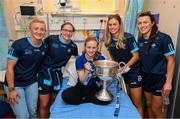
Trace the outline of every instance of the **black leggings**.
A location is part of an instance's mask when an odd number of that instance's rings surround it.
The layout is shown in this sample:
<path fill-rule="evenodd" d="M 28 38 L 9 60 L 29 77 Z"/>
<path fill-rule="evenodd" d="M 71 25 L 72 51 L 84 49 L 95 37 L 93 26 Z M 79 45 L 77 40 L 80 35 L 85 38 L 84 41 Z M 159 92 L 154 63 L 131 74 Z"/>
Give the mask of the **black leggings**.
<path fill-rule="evenodd" d="M 82 103 L 92 103 L 100 105 L 105 105 L 110 103 L 112 101 L 101 101 L 97 99 L 95 95 L 100 89 L 100 88 L 95 85 L 96 86 L 91 87 L 87 87 L 80 83 L 77 83 L 76 86 L 72 87 L 71 87 L 67 89 L 62 92 L 62 97 L 63 101 L 69 104 L 76 105 L 78 105 Z"/>

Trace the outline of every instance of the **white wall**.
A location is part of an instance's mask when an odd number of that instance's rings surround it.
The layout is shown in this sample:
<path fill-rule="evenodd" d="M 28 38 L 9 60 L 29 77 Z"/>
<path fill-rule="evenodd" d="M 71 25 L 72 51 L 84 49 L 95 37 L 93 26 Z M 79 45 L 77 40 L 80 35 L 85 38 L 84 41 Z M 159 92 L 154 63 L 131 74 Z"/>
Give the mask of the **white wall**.
<path fill-rule="evenodd" d="M 175 46 L 176 46 L 177 40 L 178 31 L 178 27 L 180 22 L 180 0 L 144 0 L 143 11 L 147 11 L 148 10 L 153 12 L 151 13 L 160 13 L 160 20 L 159 27 L 160 31 L 164 32 L 170 35 L 173 41 Z"/>
<path fill-rule="evenodd" d="M 38 17 L 42 17 L 47 23 L 47 17 L 43 10 L 44 15 L 38 14 L 39 13 L 39 9 L 43 8 L 43 4 L 45 1 L 50 4 L 53 1 L 59 1 L 57 0 L 4 0 L 5 12 L 7 20 L 8 29 L 9 33 L 9 39 L 15 40 L 22 37 L 26 36 L 26 30 L 28 30 L 24 27 L 27 26 L 29 21 L 32 18 L 28 17 L 22 17 L 19 12 L 20 12 L 19 7 L 21 5 L 32 5 L 36 7 L 36 11 L 38 15 Z M 76 34 L 74 35 L 76 40 L 80 40 L 84 39 L 83 31 L 90 29 L 91 30 L 96 29 L 100 29 L 100 25 L 103 30 L 105 27 L 105 23 L 104 21 L 101 26 L 100 24 L 100 19 L 106 20 L 109 13 L 100 13 L 96 14 L 95 12 L 91 13 L 89 13 L 93 15 L 80 15 L 74 14 L 76 15 L 70 14 L 69 15 L 67 14 L 61 13 L 60 15 L 53 17 L 52 18 L 50 14 L 49 17 L 49 23 L 48 27 L 50 31 L 49 32 L 50 34 L 54 34 L 59 33 L 60 26 L 63 22 L 65 20 L 63 19 L 68 20 L 74 24 L 77 30 Z M 114 7 L 118 13 L 123 14 L 125 0 L 112 0 L 116 2 Z M 83 42 L 78 42 L 79 48 L 79 52 L 81 52 L 83 48 Z M 106 10 L 106 8 L 102 6 L 102 10 Z M 110 2 L 107 0 L 106 0 L 106 2 Z M 76 0 L 77 1 L 75 2 L 79 1 L 81 0 Z M 100 2 L 104 2 L 102 1 L 97 1 Z M 15 17 L 15 16 L 17 16 L 16 20 Z M 91 0 L 88 1 L 91 2 Z"/>
<path fill-rule="evenodd" d="M 29 19 L 21 19 L 16 20 L 14 17 L 17 12 L 19 12 L 19 6 L 22 5 L 32 5 L 36 7 L 36 12 L 38 12 L 43 6 L 43 2 L 44 4 L 45 0 L 4 0 L 5 12 L 7 20 L 8 29 L 9 33 L 9 39 L 11 39 L 15 40 L 21 37 L 25 36 L 26 32 L 25 34 L 24 29 L 22 29 L 22 25 L 23 23 L 23 28 L 28 24 L 28 20 L 31 20 Z M 103 12 L 104 16 L 97 16 L 99 15 L 98 13 L 95 17 L 94 15 L 95 20 L 91 20 L 88 22 L 97 22 L 92 24 L 92 23 L 87 24 L 86 27 L 87 29 L 96 26 L 94 27 L 99 28 L 100 24 L 100 20 L 98 19 L 104 19 L 106 18 L 106 14 L 104 13 Z M 120 7 L 121 7 L 121 9 L 116 11 L 116 12 L 123 13 L 123 9 L 124 1 L 126 0 L 115 0 L 116 3 L 114 7 L 117 9 Z M 57 27 L 55 31 L 49 31 L 51 32 L 55 32 L 59 31 L 59 28 L 57 28 L 61 25 L 59 23 L 55 25 L 51 24 L 52 20 L 51 19 L 49 20 L 50 24 L 50 28 L 53 27 L 54 29 L 54 26 Z M 54 17 L 53 19 L 54 21 L 52 22 L 60 21 L 61 18 L 59 17 Z M 70 19 L 75 21 L 76 22 L 80 21 L 75 19 L 77 17 L 73 17 L 73 14 L 72 17 Z M 76 25 L 78 26 L 74 25 L 82 28 L 80 28 L 82 31 L 84 25 L 80 24 Z M 57 0 L 47 0 L 45 1 L 51 3 L 53 1 L 59 1 Z M 45 14 L 41 17 L 46 20 L 46 14 Z M 21 25 L 19 25 L 19 23 L 14 22 L 16 21 L 20 21 Z M 82 17 L 78 17 L 82 19 L 83 19 L 84 16 L 82 14 Z M 15 16 L 21 17 L 19 13 L 18 15 Z M 102 7 L 102 11 L 104 8 L 106 11 L 106 8 Z M 65 16 L 67 15 L 62 15 L 63 14 L 62 12 L 61 16 Z M 122 4 L 120 4 L 120 1 L 122 1 Z M 77 0 L 75 1 L 79 1 L 81 0 Z M 101 2 L 103 1 L 99 1 L 97 2 Z M 25 24 L 24 26 L 24 22 L 25 20 Z M 90 0 L 89 0 L 90 2 L 92 1 Z M 107 3 L 108 0 L 106 0 Z M 93 11 L 92 15 L 94 13 Z M 90 17 L 93 18 L 93 16 Z M 107 15 L 109 14 L 108 12 Z M 72 0 L 74 1 L 76 0 Z M 78 27 L 77 29 L 79 29 Z M 38 16 L 39 18 L 39 15 Z M 82 22 L 83 24 L 83 21 Z"/>
<path fill-rule="evenodd" d="M 169 34 L 172 38 L 175 45 L 176 45 L 177 40 L 178 26 L 179 22 L 180 24 L 180 0 L 144 0 L 143 11 L 147 11 L 148 10 L 152 11 L 152 13 L 160 13 L 160 20 L 159 29 L 163 32 L 165 32 Z M 4 0 L 4 3 L 6 15 L 9 34 L 9 39 L 13 39 L 14 40 L 23 35 L 25 35 L 20 32 L 16 31 L 14 25 L 15 27 L 13 15 L 18 8 L 16 7 L 20 5 L 20 4 L 27 3 L 31 1 L 40 1 L 38 0 Z M 119 12 L 121 14 L 123 14 L 124 10 L 124 5 L 126 0 L 116 0 L 116 8 L 120 7 Z M 119 1 L 121 2 L 118 2 Z"/>

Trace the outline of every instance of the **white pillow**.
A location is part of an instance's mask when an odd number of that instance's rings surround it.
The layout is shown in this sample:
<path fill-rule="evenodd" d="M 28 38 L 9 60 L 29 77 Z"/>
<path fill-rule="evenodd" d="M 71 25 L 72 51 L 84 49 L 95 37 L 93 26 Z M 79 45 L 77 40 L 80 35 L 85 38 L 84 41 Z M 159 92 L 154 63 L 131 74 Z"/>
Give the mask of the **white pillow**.
<path fill-rule="evenodd" d="M 6 71 L 0 71 L 0 82 L 4 82 L 5 80 L 5 75 Z"/>
<path fill-rule="evenodd" d="M 77 82 L 78 77 L 75 65 L 75 60 L 73 61 L 71 61 L 67 63 L 67 64 L 64 68 L 64 74 L 63 72 L 64 78 L 66 75 L 69 79 L 68 84 L 71 86 L 75 86 Z"/>

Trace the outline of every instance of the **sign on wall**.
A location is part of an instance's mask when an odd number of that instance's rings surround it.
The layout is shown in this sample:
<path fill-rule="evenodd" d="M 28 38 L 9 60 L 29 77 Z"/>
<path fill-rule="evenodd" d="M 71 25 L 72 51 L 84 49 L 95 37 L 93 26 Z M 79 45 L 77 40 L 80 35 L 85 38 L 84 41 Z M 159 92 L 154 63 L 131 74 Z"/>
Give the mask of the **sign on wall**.
<path fill-rule="evenodd" d="M 89 13 L 114 13 L 115 11 L 115 0 L 80 0 L 80 4 L 82 12 Z"/>
<path fill-rule="evenodd" d="M 70 11 L 74 12 L 83 13 L 92 13 L 90 14 L 97 13 L 114 13 L 115 11 L 115 1 L 117 0 L 63 0 L 61 1 L 66 1 L 65 7 L 61 6 L 60 1 L 62 0 L 43 0 L 43 10 L 44 12 L 53 13 L 72 12 Z"/>

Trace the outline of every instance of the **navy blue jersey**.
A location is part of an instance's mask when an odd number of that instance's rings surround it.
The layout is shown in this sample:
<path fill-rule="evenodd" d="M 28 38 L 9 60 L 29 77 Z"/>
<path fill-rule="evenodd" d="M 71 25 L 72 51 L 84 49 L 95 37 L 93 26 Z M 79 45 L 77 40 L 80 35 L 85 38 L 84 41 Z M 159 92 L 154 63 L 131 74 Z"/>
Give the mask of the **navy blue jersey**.
<path fill-rule="evenodd" d="M 86 64 L 88 62 L 85 56 L 85 54 L 80 55 L 82 56 L 77 57 L 75 65 L 76 65 L 76 70 L 78 71 L 79 70 L 83 70 L 84 68 L 84 64 Z M 92 74 L 94 73 L 95 67 L 93 63 L 91 62 L 90 61 L 91 65 L 91 71 L 90 71 L 86 80 L 83 84 L 89 86 L 91 86 L 95 84 L 95 82 L 93 82 L 97 79 L 91 79 Z M 104 60 L 105 59 L 104 56 L 100 55 L 98 56 L 98 60 Z M 96 78 L 98 78 L 97 76 Z M 79 79 L 78 80 L 79 82 Z"/>
<path fill-rule="evenodd" d="M 126 33 L 124 34 L 125 38 L 125 48 L 121 49 L 123 48 L 118 48 L 118 50 L 116 46 L 117 42 L 117 41 L 112 39 L 111 41 L 108 49 L 110 53 L 111 53 L 114 60 L 118 62 L 123 62 L 127 63 L 132 57 L 132 53 L 139 51 L 139 49 L 137 45 L 137 43 L 134 37 L 134 36 L 129 33 Z M 139 70 L 140 64 L 139 66 L 139 61 L 138 61 L 130 68 L 132 69 L 128 72 L 135 72 L 133 71 L 137 72 L 136 71 L 138 72 Z"/>
<path fill-rule="evenodd" d="M 52 36 L 48 36 L 45 40 L 45 44 L 46 42 L 48 46 L 48 51 L 46 55 L 42 65 L 46 67 L 47 68 L 61 68 L 61 67 L 66 65 L 66 64 L 69 60 L 72 55 L 77 56 L 78 54 L 78 50 L 76 45 L 72 40 L 70 43 L 66 44 L 62 43 L 60 39 L 62 38 L 58 35 L 50 35 Z"/>
<path fill-rule="evenodd" d="M 41 45 L 37 46 L 36 46 L 31 42 L 30 38 L 21 38 L 23 39 L 16 40 L 12 45 L 8 52 L 7 57 L 8 58 L 13 59 L 11 60 L 16 60 L 17 62 L 14 69 L 14 83 L 15 87 L 27 86 L 37 81 L 36 75 L 37 77 L 37 71 L 39 67 L 47 49 L 46 44 L 45 46 L 43 42 Z M 7 85 L 7 82 L 6 83 Z"/>
<path fill-rule="evenodd" d="M 48 50 L 46 54 L 42 64 L 39 71 L 39 82 L 43 82 L 43 85 L 54 86 L 54 90 L 60 90 L 60 89 L 62 82 L 62 78 L 63 80 L 62 74 L 61 67 L 66 65 L 72 55 L 77 56 L 78 54 L 78 50 L 76 44 L 72 41 L 66 44 L 61 41 L 61 36 L 59 35 L 49 35 L 45 40 L 46 45 L 47 43 L 48 49 Z"/>
<path fill-rule="evenodd" d="M 169 35 L 159 32 L 156 35 L 155 41 L 154 42 L 149 50 L 149 51 L 147 54 L 145 50 L 146 45 L 147 47 L 148 39 L 144 39 L 143 37 L 139 38 L 138 44 L 140 49 L 140 59 L 142 63 L 142 71 L 146 73 L 162 74 L 166 74 L 167 72 L 167 63 L 166 56 L 169 56 L 175 54 L 175 52 L 173 44 L 171 39 Z"/>

